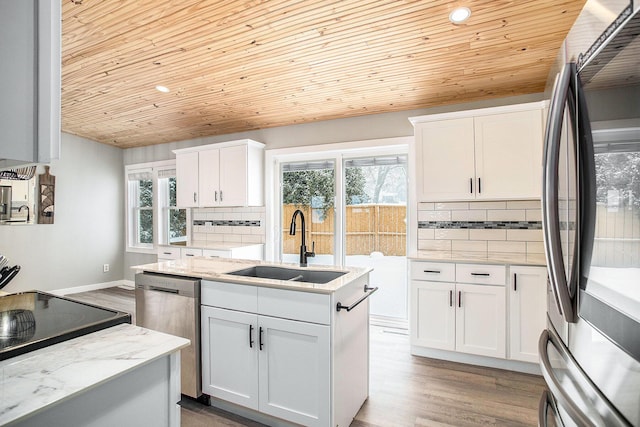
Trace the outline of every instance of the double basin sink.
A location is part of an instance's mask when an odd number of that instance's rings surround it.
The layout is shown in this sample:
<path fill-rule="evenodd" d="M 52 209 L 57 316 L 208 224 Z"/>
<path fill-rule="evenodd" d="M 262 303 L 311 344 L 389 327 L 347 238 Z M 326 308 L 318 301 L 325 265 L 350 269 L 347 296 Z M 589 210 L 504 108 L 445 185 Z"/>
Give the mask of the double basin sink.
<path fill-rule="evenodd" d="M 346 274 L 347 273 L 342 271 L 320 270 L 305 270 L 273 266 L 254 266 L 249 268 L 231 272 L 227 274 L 238 276 L 289 281 L 293 281 L 320 284 L 325 284 L 333 280 Z"/>

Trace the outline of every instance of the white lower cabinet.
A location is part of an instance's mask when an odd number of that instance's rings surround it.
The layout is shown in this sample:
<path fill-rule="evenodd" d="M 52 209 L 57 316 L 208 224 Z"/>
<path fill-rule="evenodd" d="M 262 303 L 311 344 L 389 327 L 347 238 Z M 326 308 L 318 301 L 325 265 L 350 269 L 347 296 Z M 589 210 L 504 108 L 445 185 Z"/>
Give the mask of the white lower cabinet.
<path fill-rule="evenodd" d="M 457 301 L 456 310 L 456 350 L 465 353 L 502 358 L 506 357 L 506 321 L 505 290 L 503 286 L 494 286 L 471 284 L 456 284 Z"/>
<path fill-rule="evenodd" d="M 469 284 L 445 283 L 412 281 L 412 328 L 411 332 L 412 344 L 432 348 L 495 357 L 505 357 L 505 287 Z"/>
<path fill-rule="evenodd" d="M 307 426 L 324 426 L 329 422 L 330 406 L 330 381 L 331 377 L 330 362 L 330 335 L 329 326 L 289 320 L 259 315 L 258 324 L 258 334 L 263 337 L 258 341 L 263 343 L 261 350 L 259 345 L 259 410 L 264 413 Z"/>
<path fill-rule="evenodd" d="M 211 396 L 296 423 L 312 426 L 326 425 L 329 412 L 330 378 L 329 326 L 289 320 L 225 309 L 202 306 L 203 362 L 203 391 Z"/>
<path fill-rule="evenodd" d="M 411 334 L 412 344 L 444 350 L 455 350 L 455 327 L 456 327 L 454 302 L 455 284 L 447 283 L 412 281 L 411 313 L 412 317 Z"/>
<path fill-rule="evenodd" d="M 449 263 L 449 267 L 443 267 L 443 263 L 420 261 L 411 261 L 410 333 L 412 349 L 415 355 L 420 348 L 442 350 L 523 362 L 538 363 L 537 340 L 546 325 L 546 267 Z"/>
<path fill-rule="evenodd" d="M 510 266 L 509 301 L 510 313 L 509 317 L 510 341 L 510 359 L 529 362 L 538 363 L 538 340 L 542 332 L 546 327 L 547 298 L 546 287 L 547 272 L 545 267 Z"/>
<path fill-rule="evenodd" d="M 241 406 L 266 415 L 301 425 L 323 427 L 348 426 L 368 395 L 368 323 L 369 311 L 367 299 L 351 311 L 336 311 L 336 302 L 349 303 L 358 299 L 363 293 L 369 276 L 363 276 L 332 294 L 324 294 L 203 280 L 201 287 L 202 385 L 203 392 L 215 398 Z"/>

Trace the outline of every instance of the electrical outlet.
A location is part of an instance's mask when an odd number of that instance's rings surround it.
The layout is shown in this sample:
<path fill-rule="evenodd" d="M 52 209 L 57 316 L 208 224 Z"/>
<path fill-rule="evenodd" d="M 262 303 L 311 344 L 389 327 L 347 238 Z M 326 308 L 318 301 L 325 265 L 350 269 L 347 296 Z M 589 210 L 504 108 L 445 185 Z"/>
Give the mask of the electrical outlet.
<path fill-rule="evenodd" d="M 109 264 L 104 264 L 103 267 L 103 271 L 104 273 L 109 272 L 110 267 Z"/>

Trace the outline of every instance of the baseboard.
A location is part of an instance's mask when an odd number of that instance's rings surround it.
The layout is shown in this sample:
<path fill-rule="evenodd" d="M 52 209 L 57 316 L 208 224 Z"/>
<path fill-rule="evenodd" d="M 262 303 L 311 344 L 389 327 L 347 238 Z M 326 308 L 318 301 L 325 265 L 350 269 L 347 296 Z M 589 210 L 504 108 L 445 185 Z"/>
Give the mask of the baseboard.
<path fill-rule="evenodd" d="M 47 291 L 52 294 L 61 296 L 78 293 L 113 287 L 120 286 L 125 287 L 129 289 L 134 287 L 134 282 L 130 280 L 125 280 L 123 279 L 114 281 L 80 286 Z"/>
<path fill-rule="evenodd" d="M 484 356 L 473 355 L 462 353 L 416 346 L 411 346 L 411 354 L 413 355 L 473 365 L 482 366 L 525 373 L 537 375 L 541 375 L 540 367 L 538 364 L 526 362 L 502 359 Z"/>

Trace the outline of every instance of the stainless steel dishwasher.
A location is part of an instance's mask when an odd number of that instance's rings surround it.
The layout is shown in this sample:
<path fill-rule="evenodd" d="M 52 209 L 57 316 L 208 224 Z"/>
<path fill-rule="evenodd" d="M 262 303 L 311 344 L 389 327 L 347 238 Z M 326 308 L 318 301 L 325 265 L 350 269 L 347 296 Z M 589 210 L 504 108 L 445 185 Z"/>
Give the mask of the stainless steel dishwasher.
<path fill-rule="evenodd" d="M 136 324 L 142 327 L 189 339 L 192 345 L 181 350 L 181 393 L 196 399 L 201 396 L 200 324 L 200 279 L 149 273 L 138 273 L 135 277 Z"/>

